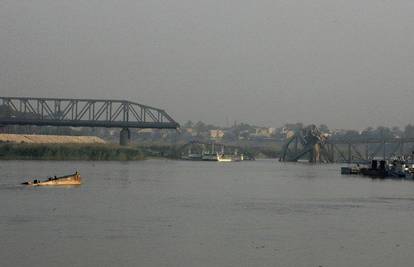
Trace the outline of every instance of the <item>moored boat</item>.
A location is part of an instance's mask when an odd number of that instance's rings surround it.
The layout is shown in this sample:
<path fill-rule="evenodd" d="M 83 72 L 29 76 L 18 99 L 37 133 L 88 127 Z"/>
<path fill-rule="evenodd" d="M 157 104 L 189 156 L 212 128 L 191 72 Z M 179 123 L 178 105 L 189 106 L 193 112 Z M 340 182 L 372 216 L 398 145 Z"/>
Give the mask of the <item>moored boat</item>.
<path fill-rule="evenodd" d="M 341 174 L 345 175 L 356 174 L 373 178 L 378 178 L 387 179 L 385 178 L 394 179 L 401 179 L 414 180 L 414 165 L 410 165 L 404 161 L 396 159 L 398 160 L 393 160 L 388 162 L 384 160 L 371 160 L 371 166 L 363 167 L 359 167 L 359 165 L 356 167 L 341 167 Z"/>
<path fill-rule="evenodd" d="M 81 178 L 80 174 L 77 170 L 74 174 L 58 177 L 51 177 L 46 180 L 40 181 L 42 180 L 34 179 L 33 181 L 23 182 L 22 184 L 26 185 L 39 186 L 49 186 L 70 185 L 80 185 L 81 183 Z"/>
<path fill-rule="evenodd" d="M 233 160 L 233 158 L 231 157 L 226 156 L 223 154 L 217 154 L 217 161 L 222 162 L 232 162 Z"/>
<path fill-rule="evenodd" d="M 218 153 L 214 153 L 206 152 L 207 153 L 203 153 L 202 156 L 202 160 L 205 161 L 218 161 Z"/>
<path fill-rule="evenodd" d="M 193 153 L 193 154 L 184 155 L 180 158 L 184 160 L 197 161 L 202 160 L 202 154 L 197 154 Z"/>
<path fill-rule="evenodd" d="M 353 166 L 341 167 L 341 174 L 346 175 L 354 175 L 361 174 L 361 169 L 358 164 L 357 166 Z"/>

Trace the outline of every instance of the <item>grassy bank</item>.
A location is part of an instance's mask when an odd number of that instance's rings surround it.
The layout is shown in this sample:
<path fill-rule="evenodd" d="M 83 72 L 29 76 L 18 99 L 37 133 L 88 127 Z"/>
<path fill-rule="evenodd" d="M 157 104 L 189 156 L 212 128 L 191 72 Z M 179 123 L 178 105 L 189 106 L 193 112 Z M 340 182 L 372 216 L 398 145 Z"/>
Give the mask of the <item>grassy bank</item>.
<path fill-rule="evenodd" d="M 147 158 L 161 158 L 180 159 L 183 153 L 187 153 L 187 150 L 183 151 L 182 145 L 150 144 L 132 145 L 127 147 L 123 147 L 112 144 L 41 144 L 19 143 L 0 143 L 0 160 L 99 160 L 113 160 L 117 161 L 132 160 L 141 160 Z M 269 147 L 260 148 L 254 147 L 240 147 L 238 151 L 250 157 L 259 158 L 272 158 L 278 156 L 279 152 L 277 148 Z"/>
<path fill-rule="evenodd" d="M 121 147 L 116 145 L 100 144 L 28 144 L 4 143 L 0 145 L 0 160 L 81 160 L 140 160 L 144 159 L 144 153 L 140 148 L 126 147 Z"/>

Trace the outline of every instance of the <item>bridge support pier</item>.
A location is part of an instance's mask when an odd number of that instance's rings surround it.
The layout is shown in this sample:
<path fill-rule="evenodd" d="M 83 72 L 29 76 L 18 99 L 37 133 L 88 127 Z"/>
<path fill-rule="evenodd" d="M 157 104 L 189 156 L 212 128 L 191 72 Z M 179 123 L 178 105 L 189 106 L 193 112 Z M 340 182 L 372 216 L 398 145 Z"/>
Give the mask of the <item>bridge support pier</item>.
<path fill-rule="evenodd" d="M 330 144 L 330 150 L 329 148 L 330 152 L 330 160 L 332 163 L 335 162 L 335 152 L 334 148 L 335 150 L 334 144 Z"/>
<path fill-rule="evenodd" d="M 399 155 L 402 156 L 404 155 L 404 142 L 401 141 L 400 143 L 399 150 Z"/>
<path fill-rule="evenodd" d="M 123 146 L 127 146 L 129 144 L 131 135 L 130 132 L 129 128 L 123 128 L 120 132 L 120 145 Z"/>

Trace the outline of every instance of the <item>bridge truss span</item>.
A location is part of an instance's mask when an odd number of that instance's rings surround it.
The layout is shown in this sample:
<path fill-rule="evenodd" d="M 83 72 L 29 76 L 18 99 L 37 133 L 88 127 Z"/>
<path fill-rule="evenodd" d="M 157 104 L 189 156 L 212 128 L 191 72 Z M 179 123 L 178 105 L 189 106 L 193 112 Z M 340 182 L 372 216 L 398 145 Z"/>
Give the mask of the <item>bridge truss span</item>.
<path fill-rule="evenodd" d="M 405 157 L 409 156 L 414 158 L 414 138 L 404 137 L 406 138 L 393 138 L 359 139 L 348 140 L 331 138 L 330 135 L 323 134 L 315 125 L 310 125 L 306 127 L 292 130 L 287 133 L 286 139 L 282 147 L 280 161 L 289 161 L 294 162 L 307 159 L 310 162 L 349 162 L 367 162 L 373 159 L 380 158 L 385 160 L 397 157 Z"/>
<path fill-rule="evenodd" d="M 55 126 L 92 127 L 142 128 L 177 129 L 180 125 L 172 119 L 164 110 L 144 105 L 129 101 L 121 100 L 78 99 L 60 98 L 41 98 L 19 97 L 0 97 L 0 107 L 1 109 L 0 124 L 7 125 L 35 125 L 42 126 L 46 125 Z"/>

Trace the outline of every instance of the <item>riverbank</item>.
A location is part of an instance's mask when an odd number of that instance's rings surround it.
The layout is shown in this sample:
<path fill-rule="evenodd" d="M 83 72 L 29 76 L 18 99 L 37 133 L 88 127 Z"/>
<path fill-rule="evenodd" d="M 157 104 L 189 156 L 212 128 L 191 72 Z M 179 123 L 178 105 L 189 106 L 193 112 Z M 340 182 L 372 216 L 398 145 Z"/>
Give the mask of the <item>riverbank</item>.
<path fill-rule="evenodd" d="M 19 144 L 23 143 L 36 144 L 105 144 L 106 142 L 102 139 L 96 136 L 79 136 L 57 135 L 48 135 L 26 134 L 0 134 L 0 143 L 17 143 Z"/>
<path fill-rule="evenodd" d="M 45 144 L 23 143 L 0 143 L 0 160 L 76 160 L 115 161 L 142 160 L 148 158 L 158 158 L 181 159 L 183 151 L 181 145 L 151 144 L 131 145 L 127 147 L 111 144 Z M 278 156 L 279 151 L 272 148 L 251 148 L 245 147 L 238 151 L 251 158 L 273 158 Z"/>
<path fill-rule="evenodd" d="M 145 159 L 144 152 L 142 149 L 133 147 L 123 147 L 111 144 L 28 144 L 4 143 L 0 145 L 0 160 L 100 160 L 105 161 L 114 160 L 118 161 L 131 160 L 141 160 Z"/>

